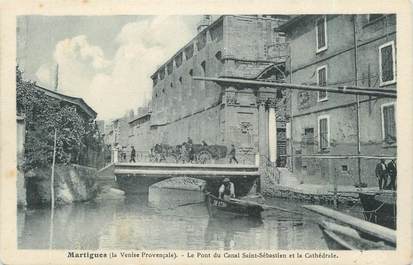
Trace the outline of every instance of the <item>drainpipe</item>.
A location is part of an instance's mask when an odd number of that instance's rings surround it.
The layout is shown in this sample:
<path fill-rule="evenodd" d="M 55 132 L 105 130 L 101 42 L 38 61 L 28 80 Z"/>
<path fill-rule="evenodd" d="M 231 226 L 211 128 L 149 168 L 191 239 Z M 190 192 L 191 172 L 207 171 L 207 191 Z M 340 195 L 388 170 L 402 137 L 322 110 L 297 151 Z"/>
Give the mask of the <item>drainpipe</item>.
<path fill-rule="evenodd" d="M 360 103 L 359 96 L 357 93 L 356 98 L 356 103 L 357 101 L 356 110 L 357 114 L 356 117 L 357 127 L 356 125 L 357 133 L 357 164 L 358 168 L 357 168 L 359 184 L 361 184 L 361 161 L 360 156 L 361 152 L 360 135 Z M 357 36 L 356 25 L 356 15 L 353 15 L 353 29 L 354 51 L 354 70 L 355 78 L 354 76 L 355 82 L 354 80 L 356 88 L 358 85 L 358 69 L 357 65 L 358 57 Z"/>
<path fill-rule="evenodd" d="M 290 157 L 291 161 L 290 162 L 291 168 L 291 172 L 294 172 L 294 163 L 293 144 L 293 114 L 292 103 L 293 97 L 292 90 L 290 90 L 290 100 L 289 104 L 290 110 L 290 129 L 289 127 L 290 133 Z M 292 69 L 292 64 L 291 47 L 292 46 L 288 45 L 289 51 L 289 66 L 290 70 L 289 79 L 290 85 L 292 82 L 292 76 L 293 72 Z"/>

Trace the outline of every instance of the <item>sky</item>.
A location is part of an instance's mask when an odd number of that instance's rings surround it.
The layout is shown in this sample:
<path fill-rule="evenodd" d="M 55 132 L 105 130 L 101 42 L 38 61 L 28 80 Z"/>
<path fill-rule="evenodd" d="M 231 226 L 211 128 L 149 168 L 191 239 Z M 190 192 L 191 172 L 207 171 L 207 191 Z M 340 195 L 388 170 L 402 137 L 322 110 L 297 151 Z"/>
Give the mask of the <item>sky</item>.
<path fill-rule="evenodd" d="M 196 26 L 201 16 L 47 16 L 22 16 L 18 18 L 17 43 L 17 61 L 24 73 L 23 77 L 28 80 L 36 81 L 39 85 L 49 89 L 54 89 L 56 66 L 59 65 L 58 86 L 58 92 L 68 95 L 83 98 L 98 114 L 98 119 L 107 120 L 123 116 L 130 109 L 135 110 L 139 107 L 145 105 L 151 99 L 152 81 L 149 77 L 164 63 L 196 35 Z"/>

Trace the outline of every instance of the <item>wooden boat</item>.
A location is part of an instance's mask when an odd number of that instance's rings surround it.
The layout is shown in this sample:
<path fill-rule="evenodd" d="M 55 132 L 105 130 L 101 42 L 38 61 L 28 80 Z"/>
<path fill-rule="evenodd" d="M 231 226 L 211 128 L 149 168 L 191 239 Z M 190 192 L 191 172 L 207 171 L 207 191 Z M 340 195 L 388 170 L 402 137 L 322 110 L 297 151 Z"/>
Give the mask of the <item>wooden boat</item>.
<path fill-rule="evenodd" d="M 336 250 L 394 250 L 395 248 L 387 245 L 382 241 L 376 242 L 362 238 L 356 230 L 352 228 L 334 223 L 326 221 L 322 221 L 319 226 L 323 233 L 324 238 L 329 249 Z"/>
<path fill-rule="evenodd" d="M 397 220 L 396 215 L 397 211 L 396 206 L 397 192 L 388 190 L 382 190 L 384 191 L 372 192 L 359 192 L 360 201 L 364 210 L 364 216 L 367 221 L 387 227 L 392 229 L 396 229 Z"/>
<path fill-rule="evenodd" d="M 223 215 L 228 216 L 232 216 L 236 215 L 241 216 L 248 216 L 257 218 L 261 218 L 261 212 L 264 210 L 262 206 L 256 203 L 249 202 L 244 200 L 232 199 L 224 200 L 217 197 L 210 193 L 206 193 L 206 200 L 208 212 L 211 217 L 221 216 Z"/>
<path fill-rule="evenodd" d="M 334 220 L 355 230 L 361 238 L 368 240 L 372 242 L 382 242 L 386 245 L 390 247 L 396 247 L 396 231 L 392 229 L 376 224 L 342 213 L 329 208 L 318 205 L 303 205 L 304 208 L 317 213 L 321 215 Z M 326 235 L 334 239 L 334 235 L 332 234 L 330 229 Z"/>

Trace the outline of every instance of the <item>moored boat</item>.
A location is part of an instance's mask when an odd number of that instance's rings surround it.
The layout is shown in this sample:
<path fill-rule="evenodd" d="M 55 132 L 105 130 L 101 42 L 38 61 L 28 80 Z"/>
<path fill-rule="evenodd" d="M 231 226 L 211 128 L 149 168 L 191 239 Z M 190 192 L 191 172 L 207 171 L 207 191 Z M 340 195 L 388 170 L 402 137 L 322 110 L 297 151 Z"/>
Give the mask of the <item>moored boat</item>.
<path fill-rule="evenodd" d="M 362 238 L 356 230 L 347 226 L 339 225 L 339 224 L 326 221 L 319 222 L 319 226 L 322 232 L 326 243 L 329 249 L 336 250 L 394 250 L 395 248 L 391 246 L 387 245 L 382 241 L 377 242 L 369 240 Z"/>
<path fill-rule="evenodd" d="M 230 216 L 238 215 L 241 216 L 248 216 L 252 217 L 261 218 L 261 212 L 265 209 L 261 206 L 256 203 L 253 203 L 246 201 L 234 199 L 235 200 L 227 199 L 224 200 L 217 197 L 210 193 L 206 193 L 206 201 L 209 215 L 212 217 L 215 217 L 219 215 Z"/>
<path fill-rule="evenodd" d="M 304 205 L 303 207 L 308 210 L 315 212 L 330 219 L 334 220 L 348 227 L 347 230 L 345 231 L 349 231 L 349 227 L 356 232 L 362 239 L 370 241 L 372 243 L 377 243 L 381 244 L 381 242 L 391 249 L 396 247 L 396 231 L 387 227 L 372 223 L 350 215 L 328 208 L 318 205 Z M 347 247 L 341 242 L 346 242 L 346 240 L 342 238 L 338 239 L 340 237 L 337 235 L 343 229 L 339 229 L 339 232 L 331 230 L 335 229 L 325 229 L 328 233 L 324 233 L 328 238 L 334 241 L 343 247 Z M 351 235 L 357 237 L 355 233 L 351 231 Z"/>
<path fill-rule="evenodd" d="M 384 191 L 370 192 L 359 192 L 359 196 L 363 209 L 364 216 L 367 221 L 387 227 L 392 229 L 396 229 L 397 221 L 397 214 L 396 204 L 397 194 L 395 191 L 385 190 Z"/>

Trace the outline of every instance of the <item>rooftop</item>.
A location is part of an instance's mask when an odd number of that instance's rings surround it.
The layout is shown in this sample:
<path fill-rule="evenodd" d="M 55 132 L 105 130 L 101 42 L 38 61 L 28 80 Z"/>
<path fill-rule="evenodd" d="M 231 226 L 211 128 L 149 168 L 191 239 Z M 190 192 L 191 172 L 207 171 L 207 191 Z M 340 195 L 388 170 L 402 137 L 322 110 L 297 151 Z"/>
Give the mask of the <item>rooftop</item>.
<path fill-rule="evenodd" d="M 35 88 L 43 92 L 47 95 L 56 99 L 63 101 L 65 101 L 77 106 L 83 110 L 88 116 L 92 118 L 96 118 L 97 114 L 82 98 L 74 97 L 62 94 L 55 91 L 53 91 L 37 85 L 35 85 Z"/>

